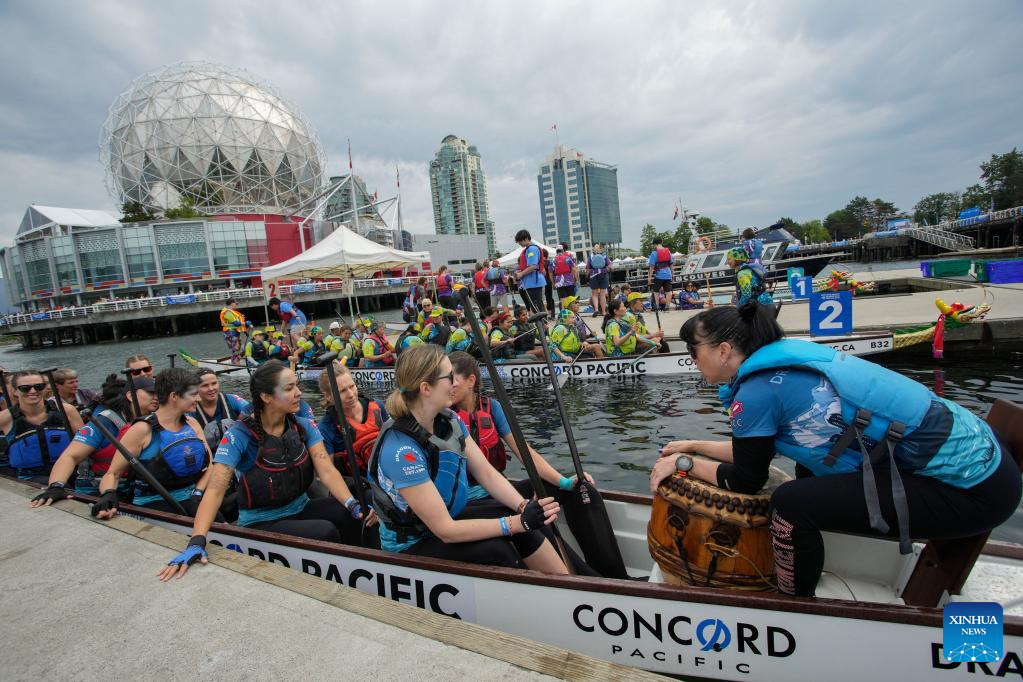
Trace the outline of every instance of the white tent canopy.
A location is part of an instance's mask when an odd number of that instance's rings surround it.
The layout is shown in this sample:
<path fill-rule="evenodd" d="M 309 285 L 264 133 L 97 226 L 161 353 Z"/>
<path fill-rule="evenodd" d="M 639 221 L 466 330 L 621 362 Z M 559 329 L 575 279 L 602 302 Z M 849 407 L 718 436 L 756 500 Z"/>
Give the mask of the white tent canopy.
<path fill-rule="evenodd" d="M 524 249 L 519 247 L 498 259 L 500 267 L 509 267 L 513 266 L 517 267 L 520 255 Z M 557 248 L 548 246 L 535 240 L 531 243 L 540 247 L 545 250 L 549 259 L 554 258 Z"/>
<path fill-rule="evenodd" d="M 378 244 L 342 226 L 325 238 L 305 251 L 286 261 L 262 269 L 260 275 L 265 282 L 283 279 L 347 278 L 367 277 L 379 271 L 419 266 L 431 260 L 429 252 L 407 252 Z"/>

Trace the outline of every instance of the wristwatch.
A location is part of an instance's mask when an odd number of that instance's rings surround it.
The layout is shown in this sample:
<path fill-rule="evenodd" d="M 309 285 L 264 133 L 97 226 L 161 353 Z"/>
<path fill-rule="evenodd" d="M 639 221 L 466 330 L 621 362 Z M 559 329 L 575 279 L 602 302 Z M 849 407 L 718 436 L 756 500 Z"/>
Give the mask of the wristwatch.
<path fill-rule="evenodd" d="M 681 476 L 687 476 L 692 469 L 694 464 L 692 457 L 683 453 L 677 457 L 675 461 L 675 466 L 676 472 Z"/>

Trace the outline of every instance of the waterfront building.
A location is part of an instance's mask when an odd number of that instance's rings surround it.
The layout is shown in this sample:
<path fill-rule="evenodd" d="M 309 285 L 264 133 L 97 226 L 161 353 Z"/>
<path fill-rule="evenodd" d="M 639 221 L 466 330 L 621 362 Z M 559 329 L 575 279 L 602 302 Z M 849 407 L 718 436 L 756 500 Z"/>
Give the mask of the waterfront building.
<path fill-rule="evenodd" d="M 12 246 L 0 249 L 0 256 L 11 302 L 26 311 L 95 303 L 104 298 L 148 296 L 194 291 L 196 286 L 215 288 L 250 285 L 264 266 L 291 258 L 303 250 L 298 227 L 303 218 L 269 214 L 231 213 L 193 219 L 120 223 L 117 216 L 108 212 L 32 205 L 26 210 Z M 302 228 L 305 244 L 313 243 L 312 226 L 307 222 Z"/>
<path fill-rule="evenodd" d="M 594 243 L 617 245 L 621 243 L 622 237 L 618 190 L 617 168 L 591 159 L 581 152 L 558 144 L 542 164 L 537 175 L 543 242 L 552 246 L 564 242 L 580 257 L 588 257 Z"/>
<path fill-rule="evenodd" d="M 396 230 L 390 226 L 379 210 L 377 196 L 368 192 L 365 181 L 357 175 L 354 176 L 355 197 L 358 219 L 353 219 L 352 199 L 353 193 L 348 174 L 330 177 L 330 187 L 341 187 L 330 196 L 323 210 L 323 219 L 328 222 L 342 224 L 370 240 L 385 246 L 399 248 L 399 236 Z M 390 203 L 395 200 L 388 200 L 379 204 Z"/>
<path fill-rule="evenodd" d="M 473 274 L 475 264 L 483 261 L 488 252 L 488 241 L 485 235 L 412 234 L 413 251 L 427 251 L 431 254 L 430 267 L 435 272 L 443 265 L 447 265 L 452 274 Z"/>
<path fill-rule="evenodd" d="M 486 255 L 493 255 L 497 249 L 494 223 L 490 218 L 489 200 L 481 157 L 476 147 L 453 135 L 448 135 L 443 140 L 430 167 L 430 178 L 436 235 L 484 235 L 486 239 Z M 481 252 L 477 257 L 481 259 L 485 253 Z"/>

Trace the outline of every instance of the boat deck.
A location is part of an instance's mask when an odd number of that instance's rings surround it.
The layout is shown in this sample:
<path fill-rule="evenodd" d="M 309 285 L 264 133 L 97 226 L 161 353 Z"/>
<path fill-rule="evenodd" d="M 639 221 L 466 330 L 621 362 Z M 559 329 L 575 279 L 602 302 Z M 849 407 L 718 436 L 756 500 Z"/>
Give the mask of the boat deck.
<path fill-rule="evenodd" d="M 63 501 L 60 508 L 29 510 L 27 488 L 0 481 L 0 548 L 0 577 L 4 590 L 0 618 L 7 626 L 4 635 L 4 679 L 12 680 L 69 677 L 83 680 L 212 678 L 217 680 L 367 678 L 382 680 L 437 679 L 511 680 L 648 678 L 655 676 L 407 606 L 214 547 L 210 565 L 192 568 L 199 574 L 163 586 L 155 576 L 160 565 L 185 544 L 184 536 L 122 516 L 107 525 L 89 521 L 87 506 Z"/>

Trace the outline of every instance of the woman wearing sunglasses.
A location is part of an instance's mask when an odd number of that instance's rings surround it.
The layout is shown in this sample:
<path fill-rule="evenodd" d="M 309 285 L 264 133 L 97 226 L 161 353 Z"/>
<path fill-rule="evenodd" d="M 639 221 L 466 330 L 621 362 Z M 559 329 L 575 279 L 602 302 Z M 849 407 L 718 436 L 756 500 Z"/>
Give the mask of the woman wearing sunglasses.
<path fill-rule="evenodd" d="M 75 431 L 84 425 L 77 410 L 68 404 L 63 405 L 71 428 L 70 434 L 55 404 L 46 401 L 46 384 L 41 374 L 33 369 L 14 373 L 12 384 L 17 396 L 18 405 L 0 413 L 0 428 L 9 444 L 8 455 L 11 467 L 15 468 L 20 479 L 47 484 L 52 466 L 70 443 Z"/>
<path fill-rule="evenodd" d="M 483 564 L 533 569 L 553 574 L 567 574 L 567 568 L 539 528 L 555 521 L 560 507 L 553 497 L 527 501 L 489 462 L 457 416 L 450 409 L 454 394 L 454 369 L 441 348 L 428 344 L 406 350 L 397 361 L 394 380 L 398 388 L 387 398 L 386 409 L 393 419 L 383 425 L 368 468 L 374 506 L 381 520 L 380 538 L 383 550 Z M 508 514 L 499 518 L 479 518 L 467 507 L 470 473 L 489 494 L 507 508 Z"/>
<path fill-rule="evenodd" d="M 133 355 L 126 359 L 125 368 L 131 371 L 132 377 L 146 376 L 152 378 L 154 370 L 151 362 L 148 357 L 141 355 Z"/>

